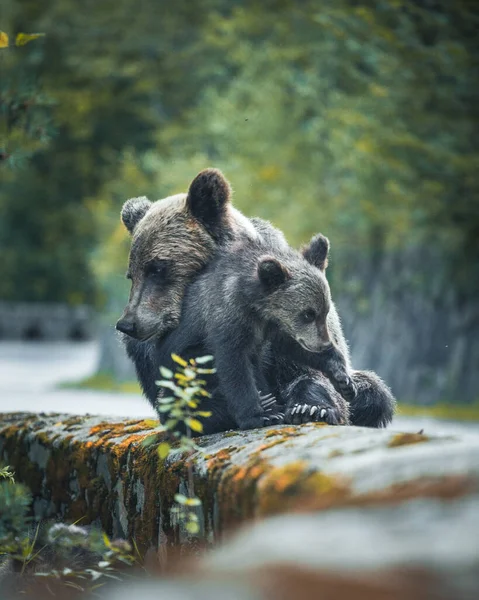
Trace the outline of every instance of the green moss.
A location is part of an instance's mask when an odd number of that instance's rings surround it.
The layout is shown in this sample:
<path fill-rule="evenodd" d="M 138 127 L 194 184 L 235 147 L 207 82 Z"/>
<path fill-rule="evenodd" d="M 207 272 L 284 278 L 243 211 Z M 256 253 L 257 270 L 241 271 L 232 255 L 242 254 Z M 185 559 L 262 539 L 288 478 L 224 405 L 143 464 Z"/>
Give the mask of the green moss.
<path fill-rule="evenodd" d="M 106 372 L 99 372 L 83 380 L 65 383 L 60 386 L 64 388 L 85 389 L 92 389 L 104 391 L 113 391 L 117 392 L 141 394 L 141 388 L 136 380 L 120 382 L 116 381 L 110 373 Z"/>
<path fill-rule="evenodd" d="M 398 415 L 411 416 L 427 416 L 437 418 L 454 420 L 459 421 L 479 421 L 479 402 L 471 404 L 458 404 L 440 403 L 433 406 L 422 406 L 403 404 L 398 404 Z"/>

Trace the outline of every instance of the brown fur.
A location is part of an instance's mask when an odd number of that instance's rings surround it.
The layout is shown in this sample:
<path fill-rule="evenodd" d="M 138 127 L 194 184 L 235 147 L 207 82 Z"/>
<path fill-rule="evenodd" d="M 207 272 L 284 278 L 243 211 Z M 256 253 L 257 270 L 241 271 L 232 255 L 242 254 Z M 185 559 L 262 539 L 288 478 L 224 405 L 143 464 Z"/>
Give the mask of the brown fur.
<path fill-rule="evenodd" d="M 237 230 L 247 227 L 254 233 L 253 226 L 237 211 L 231 205 L 231 189 L 223 175 L 217 169 L 208 169 L 198 174 L 191 184 L 187 194 L 179 194 L 151 203 L 145 198 L 132 199 L 126 202 L 122 211 L 122 219 L 132 235 L 132 243 L 129 262 L 128 276 L 133 281 L 129 301 L 119 322 L 119 328 L 133 324 L 135 329 L 124 332 L 144 341 L 152 336 L 160 337 L 178 325 L 181 314 L 181 303 L 187 286 L 196 274 L 210 261 L 220 244 L 232 238 Z M 166 279 L 152 277 L 148 269 L 154 262 L 167 265 Z"/>

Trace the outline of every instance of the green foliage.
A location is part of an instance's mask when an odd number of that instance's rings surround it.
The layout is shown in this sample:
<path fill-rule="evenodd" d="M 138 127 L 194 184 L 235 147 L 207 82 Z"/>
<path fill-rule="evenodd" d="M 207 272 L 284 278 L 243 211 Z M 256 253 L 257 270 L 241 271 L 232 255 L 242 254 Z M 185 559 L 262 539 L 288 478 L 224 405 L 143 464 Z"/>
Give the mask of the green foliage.
<path fill-rule="evenodd" d="M 0 505 L 2 508 L 0 516 L 0 555 L 14 548 L 17 543 L 22 547 L 22 543 L 18 541 L 19 537 L 24 533 L 29 524 L 28 511 L 30 506 L 31 498 L 29 492 L 23 485 L 2 479 L 0 482 Z"/>
<path fill-rule="evenodd" d="M 320 229 L 333 240 L 333 256 L 351 269 L 356 263 L 413 245 L 425 247 L 449 261 L 454 278 L 468 287 L 478 279 L 479 187 L 477 121 L 479 48 L 475 42 L 479 16 L 477 6 L 467 1 L 344 0 L 308 1 L 205 0 L 200 11 L 188 0 L 180 0 L 171 7 L 165 0 L 88 2 L 88 9 L 79 11 L 72 0 L 19 3 L 7 0 L 1 29 L 9 32 L 40 31 L 47 35 L 23 47 L 2 49 L 2 58 L 17 53 L 26 75 L 17 75 L 23 83 L 34 83 L 38 117 L 52 122 L 56 132 L 45 147 L 32 147 L 33 157 L 22 171 L 8 173 L 0 194 L 0 249 L 4 264 L 0 297 L 12 299 L 94 301 L 114 313 L 128 291 L 123 278 L 129 241 L 118 220 L 119 207 L 128 196 L 146 195 L 156 198 L 183 191 L 200 168 L 218 165 L 233 182 L 236 203 L 245 213 L 272 219 L 296 246 Z"/>
<path fill-rule="evenodd" d="M 31 67 L 31 60 L 32 52 L 26 53 L 20 46 L 24 46 L 33 40 L 40 38 L 43 34 L 32 34 L 18 33 L 13 43 L 9 43 L 9 36 L 4 32 L 0 32 L 0 64 L 2 68 L 2 77 L 0 81 L 0 168 L 3 174 L 7 167 L 14 168 L 25 166 L 26 160 L 46 146 L 50 138 L 52 131 L 50 124 L 50 109 L 52 102 L 41 90 L 36 82 Z"/>
<path fill-rule="evenodd" d="M 40 523 L 35 523 L 29 515 L 32 499 L 27 487 L 14 482 L 13 474 L 8 467 L 1 467 L 0 475 L 0 567 L 8 566 L 12 575 L 10 580 L 6 572 L 2 573 L 2 590 L 11 589 L 29 597 L 35 597 L 43 585 L 50 594 L 54 588 L 58 591 L 72 588 L 81 593 L 90 592 L 102 586 L 107 580 L 120 578 L 125 567 L 131 566 L 135 561 L 129 544 L 122 540 L 111 541 L 103 531 L 93 529 L 88 531 L 75 525 Z"/>
<path fill-rule="evenodd" d="M 180 442 L 174 448 L 182 452 L 202 451 L 192 438 L 193 433 L 200 433 L 204 430 L 202 423 L 197 417 L 206 418 L 210 417 L 212 412 L 199 410 L 201 399 L 211 395 L 205 390 L 206 381 L 202 379 L 202 375 L 210 375 L 215 373 L 215 369 L 202 366 L 214 360 L 212 356 L 205 356 L 187 361 L 177 355 L 172 354 L 172 358 L 177 365 L 175 373 L 165 367 L 160 367 L 160 372 L 163 379 L 155 383 L 173 395 L 165 396 L 159 393 L 157 411 L 167 417 L 164 429 Z M 175 494 L 175 504 L 171 510 L 172 514 L 188 533 L 193 535 L 200 532 L 198 510 L 202 502 L 194 495 L 194 487 L 192 465 L 188 461 L 189 489 L 189 497 L 182 494 Z M 170 443 L 164 441 L 159 444 L 157 450 L 159 456 L 162 461 L 169 455 L 171 448 Z M 186 430 L 186 434 L 181 433 L 182 429 Z"/>
<path fill-rule="evenodd" d="M 4 466 L 6 467 L 0 467 L 0 479 L 6 479 L 13 483 L 14 483 L 14 475 L 9 466 Z"/>
<path fill-rule="evenodd" d="M 169 156 L 159 161 L 158 180 L 167 183 L 211 161 L 232 177 L 238 204 L 249 214 L 256 213 L 274 220 L 297 245 L 320 228 L 333 238 L 336 248 L 394 249 L 432 237 L 437 247 L 446 246 L 457 256 L 477 238 L 479 219 L 478 143 L 470 135 L 472 125 L 478 121 L 471 111 L 478 101 L 478 88 L 470 85 L 475 75 L 473 49 L 465 36 L 471 29 L 469 18 L 477 20 L 461 6 L 442 3 L 441 11 L 390 1 L 351 2 L 345 0 L 330 2 L 283 3 L 277 19 L 266 19 L 267 7 L 247 10 L 239 7 L 230 15 L 212 15 L 211 38 L 234 65 L 236 76 L 223 88 L 207 88 L 185 126 L 162 129 L 160 137 L 170 149 Z M 475 216 L 467 223 L 465 216 Z"/>
<path fill-rule="evenodd" d="M 213 360 L 212 356 L 201 357 L 187 361 L 173 353 L 172 358 L 178 365 L 176 374 L 164 367 L 159 367 L 163 379 L 155 383 L 173 394 L 166 396 L 159 394 L 157 408 L 158 412 L 166 416 L 166 421 L 164 426 L 167 431 L 174 432 L 181 441 L 181 450 L 189 450 L 198 448 L 191 438 L 192 432 L 202 433 L 204 427 L 198 417 L 205 418 L 212 416 L 210 412 L 198 410 L 202 397 L 209 397 L 209 393 L 204 388 L 206 381 L 201 379 L 202 375 L 214 374 L 215 370 L 200 366 Z M 184 426 L 187 432 L 186 436 L 177 433 L 177 429 Z"/>

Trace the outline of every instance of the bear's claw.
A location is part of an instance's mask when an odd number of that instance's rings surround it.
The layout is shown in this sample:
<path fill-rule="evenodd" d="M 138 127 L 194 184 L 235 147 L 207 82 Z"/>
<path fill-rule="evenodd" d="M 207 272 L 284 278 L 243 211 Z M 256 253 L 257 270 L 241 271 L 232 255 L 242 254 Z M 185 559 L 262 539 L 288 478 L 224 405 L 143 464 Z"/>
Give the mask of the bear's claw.
<path fill-rule="evenodd" d="M 286 410 L 284 422 L 292 424 L 300 424 L 310 422 L 315 422 L 322 421 L 331 425 L 337 425 L 341 423 L 341 417 L 340 412 L 337 408 L 331 407 L 322 407 L 317 405 L 301 404 L 296 404 Z"/>

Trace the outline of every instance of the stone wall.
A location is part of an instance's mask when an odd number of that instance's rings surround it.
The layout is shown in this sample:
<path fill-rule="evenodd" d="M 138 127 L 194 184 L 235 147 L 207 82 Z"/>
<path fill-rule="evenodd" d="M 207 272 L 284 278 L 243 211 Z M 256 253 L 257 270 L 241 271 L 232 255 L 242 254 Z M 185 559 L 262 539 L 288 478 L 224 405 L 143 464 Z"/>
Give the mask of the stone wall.
<path fill-rule="evenodd" d="M 198 439 L 202 450 L 191 457 L 194 468 L 194 489 L 203 504 L 201 519 L 202 534 L 210 541 L 221 539 L 225 532 L 247 521 L 291 511 L 322 511 L 340 507 L 389 505 L 419 498 L 451 499 L 473 497 L 479 500 L 479 438 L 464 440 L 349 427 L 329 427 L 318 423 L 221 434 Z M 139 546 L 145 548 L 163 541 L 174 543 L 180 541 L 180 533 L 169 515 L 175 492 L 187 493 L 189 487 L 185 458 L 179 451 L 173 451 L 165 462 L 158 457 L 155 443 L 146 448 L 142 442 L 151 436 L 156 443 L 161 439 L 156 422 L 81 416 L 14 413 L 1 416 L 0 424 L 0 458 L 14 469 L 18 479 L 28 485 L 33 492 L 35 517 L 55 517 L 85 523 L 98 523 L 111 535 L 134 539 Z"/>
<path fill-rule="evenodd" d="M 479 437 L 457 438 L 314 424 L 225 433 L 198 439 L 201 450 L 190 456 L 194 470 L 193 483 L 187 478 L 186 457 L 176 449 L 165 461 L 158 456 L 157 447 L 163 436 L 156 421 L 49 414 L 13 413 L 0 416 L 0 460 L 12 466 L 18 480 L 28 484 L 33 494 L 34 515 L 100 525 L 111 536 L 132 539 L 140 553 L 164 567 L 180 550 L 183 576 L 160 580 L 145 579 L 104 591 L 102 598 L 152 600 L 163 597 L 191 600 L 201 597 L 236 600 L 301 600 L 361 598 L 369 600 L 436 599 L 453 600 L 475 598 L 479 583 Z M 202 501 L 199 540 L 179 530 L 170 513 L 175 493 L 187 493 L 192 487 Z M 183 555 L 205 544 L 220 543 L 193 563 Z M 231 537 L 224 534 L 238 527 L 240 531 Z"/>

